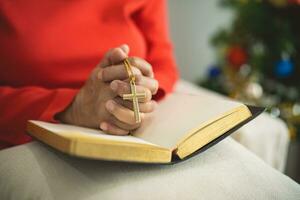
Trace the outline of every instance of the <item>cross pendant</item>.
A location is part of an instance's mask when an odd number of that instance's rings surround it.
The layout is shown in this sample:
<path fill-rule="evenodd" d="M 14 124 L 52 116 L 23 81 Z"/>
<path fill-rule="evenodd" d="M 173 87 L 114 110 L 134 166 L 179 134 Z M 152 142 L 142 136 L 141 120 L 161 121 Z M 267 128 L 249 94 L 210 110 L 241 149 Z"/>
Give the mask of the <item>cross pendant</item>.
<path fill-rule="evenodd" d="M 140 123 L 141 122 L 141 118 L 139 109 L 139 105 L 138 100 L 146 98 L 146 93 L 137 93 L 136 88 L 135 82 L 134 81 L 130 81 L 130 85 L 131 93 L 129 94 L 124 94 L 123 96 L 123 100 L 132 100 L 133 104 L 133 107 L 135 119 L 136 123 Z"/>

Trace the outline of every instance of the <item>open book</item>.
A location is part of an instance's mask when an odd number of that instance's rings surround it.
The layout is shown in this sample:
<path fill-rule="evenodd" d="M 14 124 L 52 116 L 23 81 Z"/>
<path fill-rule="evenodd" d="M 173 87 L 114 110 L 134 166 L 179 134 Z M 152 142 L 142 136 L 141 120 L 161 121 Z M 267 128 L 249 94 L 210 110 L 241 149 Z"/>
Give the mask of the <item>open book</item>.
<path fill-rule="evenodd" d="M 28 121 L 27 128 L 28 133 L 43 142 L 63 152 L 76 156 L 95 159 L 151 163 L 174 163 L 188 158 L 206 149 L 224 138 L 235 130 L 261 113 L 263 109 L 253 107 L 249 107 L 240 103 L 225 99 L 213 95 L 204 97 L 202 96 L 177 93 L 168 96 L 164 100 L 160 102 L 152 117 L 130 135 L 126 136 L 116 136 L 106 134 L 99 130 L 63 124 L 56 124 L 39 121 Z"/>

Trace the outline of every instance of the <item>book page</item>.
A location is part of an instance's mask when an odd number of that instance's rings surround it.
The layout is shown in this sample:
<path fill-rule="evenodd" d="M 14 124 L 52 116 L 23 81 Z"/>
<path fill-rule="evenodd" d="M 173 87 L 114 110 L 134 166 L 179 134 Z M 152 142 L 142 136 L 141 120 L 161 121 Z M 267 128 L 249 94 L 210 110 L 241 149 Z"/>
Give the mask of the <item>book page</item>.
<path fill-rule="evenodd" d="M 133 135 L 147 141 L 169 149 L 175 149 L 178 142 L 194 129 L 211 120 L 221 117 L 225 113 L 243 104 L 228 99 L 224 99 L 217 95 L 210 95 L 206 92 L 197 94 L 191 94 L 175 93 L 168 96 L 160 103 L 150 119 L 146 120 L 139 129 L 136 130 Z"/>
<path fill-rule="evenodd" d="M 40 121 L 31 120 L 29 121 L 49 131 L 56 134 L 73 139 L 88 138 L 86 139 L 97 140 L 106 140 L 120 142 L 134 143 L 143 144 L 154 146 L 158 146 L 156 145 L 151 143 L 130 135 L 126 136 L 120 136 L 110 135 L 105 133 L 98 129 L 99 130 L 87 128 L 72 125 L 62 124 L 57 124 L 44 122 Z"/>

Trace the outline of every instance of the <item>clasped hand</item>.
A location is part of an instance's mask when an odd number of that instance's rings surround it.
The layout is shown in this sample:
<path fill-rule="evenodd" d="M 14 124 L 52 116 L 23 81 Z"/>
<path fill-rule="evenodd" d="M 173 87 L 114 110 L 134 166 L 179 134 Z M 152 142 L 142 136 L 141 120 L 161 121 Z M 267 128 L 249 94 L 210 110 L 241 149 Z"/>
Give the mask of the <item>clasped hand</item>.
<path fill-rule="evenodd" d="M 150 113 L 154 111 L 156 103 L 151 97 L 158 91 L 158 81 L 154 79 L 152 67 L 148 62 L 140 58 L 134 57 L 128 57 L 129 49 L 128 45 L 122 45 L 122 46 L 109 50 L 100 63 L 95 68 L 82 88 L 81 88 L 72 102 L 63 112 L 57 114 L 56 118 L 62 122 L 92 128 L 99 128 L 110 134 L 119 135 L 125 135 L 137 128 L 148 118 Z M 145 92 L 146 98 L 139 101 L 142 123 L 136 123 L 135 121 L 132 103 L 131 101 L 123 100 L 121 95 L 130 93 L 130 86 L 127 72 L 123 64 L 124 58 L 128 58 L 131 64 L 133 73 L 136 77 L 137 92 Z"/>

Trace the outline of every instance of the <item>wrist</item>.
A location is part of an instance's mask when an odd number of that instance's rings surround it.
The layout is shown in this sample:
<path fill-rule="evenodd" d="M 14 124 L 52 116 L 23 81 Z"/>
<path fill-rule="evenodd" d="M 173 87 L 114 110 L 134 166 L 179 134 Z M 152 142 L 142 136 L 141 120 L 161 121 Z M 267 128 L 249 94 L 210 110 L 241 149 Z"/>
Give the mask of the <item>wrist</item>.
<path fill-rule="evenodd" d="M 72 115 L 73 111 L 72 110 L 72 105 L 70 105 L 62 111 L 58 113 L 54 116 L 55 120 L 58 120 L 60 122 L 70 124 L 74 124 L 73 115 L 72 117 L 73 113 Z"/>
<path fill-rule="evenodd" d="M 78 120 L 76 118 L 76 105 L 78 101 L 78 98 L 80 91 L 79 92 L 75 97 L 71 103 L 62 111 L 56 114 L 54 118 L 59 121 L 63 123 L 71 124 L 76 125 Z"/>

